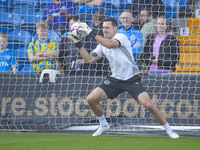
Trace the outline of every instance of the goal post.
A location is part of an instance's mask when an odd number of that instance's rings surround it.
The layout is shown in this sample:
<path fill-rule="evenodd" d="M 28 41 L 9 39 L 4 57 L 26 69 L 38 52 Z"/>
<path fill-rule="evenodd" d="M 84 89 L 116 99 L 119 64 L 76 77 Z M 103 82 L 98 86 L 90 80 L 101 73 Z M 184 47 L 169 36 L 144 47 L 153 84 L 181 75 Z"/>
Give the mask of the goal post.
<path fill-rule="evenodd" d="M 41 20 L 46 6 L 53 1 L 45 0 L 20 1 L 10 0 L 0 0 L 0 31 L 9 35 L 9 42 L 8 49 L 13 51 L 17 59 L 19 65 L 17 75 L 13 75 L 12 72 L 0 72 L 0 131 L 52 131 L 75 130 L 92 130 L 94 126 L 98 126 L 98 121 L 86 101 L 86 97 L 94 88 L 102 83 L 110 72 L 108 68 L 108 63 L 105 59 L 89 65 L 82 66 L 79 71 L 75 69 L 66 75 L 57 75 L 55 82 L 51 82 L 50 75 L 43 77 L 41 81 L 41 75 L 31 75 L 31 64 L 28 57 L 28 45 L 36 36 L 36 23 Z M 180 43 L 180 59 L 175 71 L 171 74 L 167 76 L 163 75 L 152 76 L 142 75 L 142 82 L 154 104 L 160 109 L 173 129 L 190 131 L 193 130 L 200 130 L 200 53 L 200 36 L 199 29 L 200 23 L 199 8 L 189 3 L 184 6 L 188 8 L 183 9 L 183 4 L 178 7 L 180 9 L 179 16 L 175 15 L 166 4 L 166 11 L 168 18 L 171 13 L 171 27 L 177 29 L 176 33 Z M 111 131 L 133 131 L 156 130 L 162 130 L 161 126 L 155 121 L 153 117 L 138 101 L 131 97 L 128 93 L 124 92 L 114 99 L 107 99 L 101 103 L 107 120 L 111 126 Z M 76 15 L 93 27 L 92 15 L 96 10 L 101 9 L 106 12 L 106 17 L 113 17 L 120 23 L 119 17 L 123 11 L 131 6 L 132 0 L 122 1 L 106 0 L 100 7 L 92 7 L 79 4 L 74 5 Z M 59 33 L 53 34 L 50 36 L 60 43 L 62 37 Z M 191 15 L 186 15 L 189 10 Z M 70 50 L 70 46 L 66 49 Z M 4 65 L 1 61 L 0 65 Z"/>

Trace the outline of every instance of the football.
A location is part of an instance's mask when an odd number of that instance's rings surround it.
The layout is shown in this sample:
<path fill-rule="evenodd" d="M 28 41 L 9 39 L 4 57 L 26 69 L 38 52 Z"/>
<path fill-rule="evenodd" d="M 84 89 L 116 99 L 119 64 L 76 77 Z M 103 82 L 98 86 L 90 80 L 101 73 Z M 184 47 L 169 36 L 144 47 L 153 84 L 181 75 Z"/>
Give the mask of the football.
<path fill-rule="evenodd" d="M 72 36 L 76 39 L 82 39 L 86 36 L 85 33 L 84 33 L 80 31 L 79 30 L 79 23 L 77 23 L 79 22 L 75 23 L 71 26 L 70 31 Z"/>

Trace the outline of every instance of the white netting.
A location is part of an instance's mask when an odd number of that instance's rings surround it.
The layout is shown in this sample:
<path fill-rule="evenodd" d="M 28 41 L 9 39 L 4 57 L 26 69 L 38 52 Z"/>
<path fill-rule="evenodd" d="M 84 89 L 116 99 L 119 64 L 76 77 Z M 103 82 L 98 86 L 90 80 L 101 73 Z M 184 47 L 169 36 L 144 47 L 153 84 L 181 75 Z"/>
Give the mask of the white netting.
<path fill-rule="evenodd" d="M 16 56 L 19 65 L 17 75 L 7 72 L 1 72 L 0 85 L 0 129 L 5 130 L 9 129 L 30 130 L 58 130 L 71 126 L 84 125 L 96 125 L 97 121 L 94 115 L 85 101 L 86 96 L 110 74 L 107 60 L 103 59 L 95 63 L 83 66 L 79 69 L 71 69 L 71 62 L 80 57 L 77 51 L 73 52 L 74 46 L 70 41 L 61 36 L 68 31 L 67 24 L 64 31 L 60 30 L 54 26 L 49 30 L 49 37 L 58 43 L 65 42 L 63 47 L 68 50 L 68 54 L 67 59 L 70 60 L 66 66 L 64 76 L 58 75 L 55 82 L 51 83 L 45 75 L 39 83 L 40 75 L 32 75 L 31 68 L 31 64 L 28 57 L 28 44 L 37 40 L 38 36 L 36 33 L 36 23 L 42 20 L 45 20 L 48 14 L 45 16 L 45 9 L 54 0 L 0 0 L 0 32 L 7 34 L 9 42 L 8 49 L 12 50 Z M 171 28 L 173 28 L 180 42 L 180 59 L 175 71 L 171 74 L 167 76 L 142 76 L 144 85 L 154 102 L 161 110 L 172 126 L 189 126 L 181 129 L 188 129 L 200 126 L 200 75 L 200 57 L 199 53 L 200 47 L 200 13 L 199 2 L 186 0 L 173 1 L 163 0 L 164 11 L 170 22 Z M 106 117 L 113 126 L 112 130 L 132 130 L 141 127 L 153 128 L 158 125 L 150 114 L 135 100 L 127 93 L 123 93 L 114 100 L 108 100 L 102 103 Z M 120 15 L 125 10 L 129 10 L 133 0 L 104 0 L 98 8 L 96 2 L 91 3 L 86 6 L 83 2 L 70 5 L 74 15 L 80 16 L 81 20 L 87 22 L 90 27 L 94 29 L 93 13 L 100 9 L 106 13 L 106 17 L 112 17 L 116 19 L 121 27 Z M 85 45 L 90 52 L 96 45 L 96 42 L 92 39 L 85 39 Z M 56 12 L 52 13 L 48 12 L 52 16 L 59 18 L 60 13 Z M 139 0 L 137 5 L 140 6 Z M 65 5 L 63 9 L 67 9 Z"/>

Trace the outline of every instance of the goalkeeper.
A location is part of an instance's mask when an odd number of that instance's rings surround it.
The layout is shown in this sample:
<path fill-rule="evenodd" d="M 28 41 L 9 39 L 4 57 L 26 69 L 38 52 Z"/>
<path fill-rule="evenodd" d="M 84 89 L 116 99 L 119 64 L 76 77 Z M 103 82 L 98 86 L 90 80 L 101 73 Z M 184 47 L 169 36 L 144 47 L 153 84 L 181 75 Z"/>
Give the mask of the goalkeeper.
<path fill-rule="evenodd" d="M 85 63 L 91 63 L 98 60 L 103 56 L 104 56 L 108 59 L 112 74 L 107 80 L 103 82 L 100 86 L 95 88 L 87 97 L 87 101 L 90 107 L 96 116 L 100 123 L 98 130 L 91 136 L 99 136 L 103 133 L 110 130 L 110 127 L 104 116 L 102 107 L 100 104 L 100 102 L 106 99 L 113 99 L 122 92 L 127 91 L 131 96 L 137 100 L 147 109 L 151 112 L 156 121 L 160 123 L 165 129 L 168 135 L 172 138 L 179 138 L 179 135 L 172 130 L 160 110 L 152 103 L 148 94 L 145 90 L 141 82 L 140 72 L 133 58 L 131 44 L 128 39 L 124 34 L 117 33 L 117 28 L 118 28 L 116 19 L 111 18 L 106 18 L 103 23 L 103 31 L 104 37 L 95 34 L 86 23 L 80 23 L 79 30 L 90 36 L 96 40 L 100 44 L 90 53 L 85 49 L 81 40 L 74 39 L 73 36 L 68 37 L 74 42 L 80 53 Z"/>

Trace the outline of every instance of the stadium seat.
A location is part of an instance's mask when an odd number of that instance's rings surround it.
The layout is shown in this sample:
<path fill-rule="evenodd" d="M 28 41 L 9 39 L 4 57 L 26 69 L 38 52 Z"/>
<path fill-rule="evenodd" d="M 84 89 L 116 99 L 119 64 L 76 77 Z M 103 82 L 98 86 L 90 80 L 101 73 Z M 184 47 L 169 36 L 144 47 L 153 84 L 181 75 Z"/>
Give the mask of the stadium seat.
<path fill-rule="evenodd" d="M 22 70 L 18 70 L 18 73 L 16 74 L 21 75 L 31 75 L 31 66 L 30 62 L 26 62 L 22 63 L 22 62 L 18 64 L 22 66 L 21 67 L 20 69 Z"/>
<path fill-rule="evenodd" d="M 200 18 L 188 18 L 188 24 L 189 28 L 190 26 L 195 27 L 193 26 L 200 27 Z"/>
<path fill-rule="evenodd" d="M 7 13 L 8 13 L 8 9 L 4 7 L 1 8 L 0 6 L 0 14 Z"/>
<path fill-rule="evenodd" d="M 200 36 L 197 34 L 192 34 L 188 36 L 178 36 L 178 38 L 180 42 L 180 44 L 185 45 L 195 45 L 193 46 L 198 45 L 200 45 Z"/>
<path fill-rule="evenodd" d="M 26 16 L 24 15 L 28 16 L 28 17 L 33 15 L 36 11 L 37 10 L 33 8 L 29 8 L 25 7 L 27 8 L 11 8 L 10 12 L 13 13 L 18 14 L 22 16 Z"/>
<path fill-rule="evenodd" d="M 11 7 L 18 8 L 26 7 L 31 8 L 37 8 L 38 6 L 38 1 L 36 0 L 13 0 L 13 6 Z"/>
<path fill-rule="evenodd" d="M 200 64 L 200 54 L 196 53 L 198 54 L 194 53 L 180 53 L 180 56 L 179 63 L 186 64 Z"/>
<path fill-rule="evenodd" d="M 46 5 L 49 3 L 54 2 L 51 0 L 38 0 L 39 3 L 38 6 L 39 9 L 44 8 L 46 8 Z"/>
<path fill-rule="evenodd" d="M 176 18 L 177 16 L 177 10 L 178 12 L 177 7 L 177 1 L 179 6 L 179 9 L 184 8 L 186 8 L 187 10 L 188 6 L 187 4 L 189 0 L 162 0 L 165 6 L 166 15 L 169 19 Z"/>
<path fill-rule="evenodd" d="M 28 52 L 27 47 L 23 47 L 21 48 L 20 48 L 14 51 L 16 58 L 21 61 L 24 61 L 28 59 Z"/>
<path fill-rule="evenodd" d="M 60 42 L 60 38 L 59 34 L 55 31 L 49 30 L 48 35 L 48 39 L 55 40 L 58 44 Z M 38 40 L 38 34 L 35 34 L 33 38 L 33 42 L 34 41 Z"/>
<path fill-rule="evenodd" d="M 30 33 L 26 31 L 20 30 L 15 30 L 8 33 L 8 38 L 9 42 L 8 49 L 16 50 L 21 48 L 23 47 L 27 47 L 30 42 L 32 42 L 32 37 Z"/>
<path fill-rule="evenodd" d="M 132 4 L 132 2 L 135 0 L 124 0 L 124 1 L 121 5 L 120 9 L 122 9 L 125 10 L 123 9 L 129 10 Z"/>
<path fill-rule="evenodd" d="M 13 30 L 19 27 L 21 24 L 22 19 L 20 15 L 19 14 L 11 13 L 4 13 L 0 15 L 0 27 L 5 27 L 9 29 L 7 30 Z"/>
<path fill-rule="evenodd" d="M 6 9 L 8 12 L 10 9 L 12 0 L 0 0 L 0 9 Z"/>
<path fill-rule="evenodd" d="M 11 31 L 15 29 L 14 28 L 2 27 L 0 25 L 0 33 L 6 33 L 6 34 Z"/>
<path fill-rule="evenodd" d="M 121 0 L 105 0 L 105 4 L 104 2 L 105 6 L 101 6 L 103 7 L 115 9 L 120 9 L 122 5 L 122 4 Z"/>
<path fill-rule="evenodd" d="M 29 32 L 33 35 L 35 34 L 36 30 L 36 26 L 37 22 L 41 21 L 42 19 L 43 12 L 33 12 L 33 14 L 31 15 L 22 15 L 22 23 L 19 27 L 18 29 L 21 30 L 25 30 Z"/>
<path fill-rule="evenodd" d="M 180 46 L 179 49 L 180 53 L 200 53 L 200 46 Z"/>

